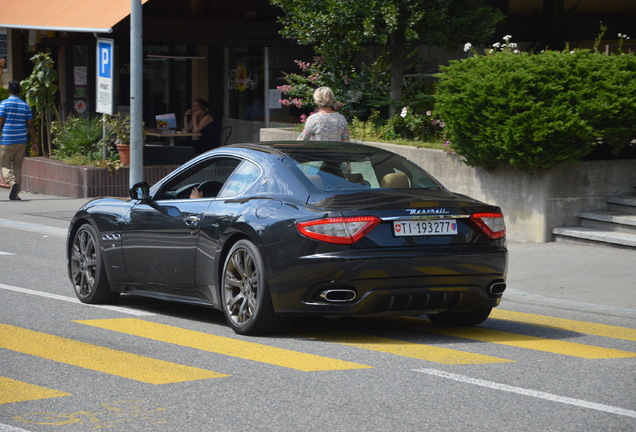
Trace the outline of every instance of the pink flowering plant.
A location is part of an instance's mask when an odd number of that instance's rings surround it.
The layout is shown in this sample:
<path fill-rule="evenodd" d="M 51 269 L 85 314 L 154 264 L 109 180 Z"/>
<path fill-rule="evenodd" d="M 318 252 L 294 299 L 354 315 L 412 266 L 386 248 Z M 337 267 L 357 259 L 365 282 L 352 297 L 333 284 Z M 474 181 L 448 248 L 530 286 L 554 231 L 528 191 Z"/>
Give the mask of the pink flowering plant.
<path fill-rule="evenodd" d="M 336 97 L 335 109 L 345 115 L 349 120 L 351 133 L 354 138 L 400 141 L 433 142 L 439 145 L 447 140 L 445 124 L 432 110 L 424 107 L 432 106 L 433 101 L 431 85 L 413 80 L 405 88 L 404 94 L 406 102 L 392 101 L 388 96 L 390 67 L 381 59 L 372 64 L 358 70 L 352 67 L 341 76 L 336 76 L 325 63 L 322 57 L 316 57 L 310 62 L 296 60 L 299 71 L 294 73 L 285 73 L 286 84 L 277 87 L 283 96 L 280 101 L 282 105 L 305 111 L 300 117 L 300 122 L 305 122 L 308 116 L 315 108 L 313 97 L 314 90 L 321 86 L 328 86 L 333 90 Z M 387 118 L 388 106 L 399 104 L 404 108 L 398 114 Z"/>
<path fill-rule="evenodd" d="M 287 84 L 276 87 L 281 92 L 283 97 L 279 102 L 285 106 L 291 106 L 300 109 L 314 109 L 313 94 L 316 88 L 323 86 L 328 86 L 333 88 L 333 76 L 324 70 L 324 63 L 321 57 L 315 57 L 312 62 L 306 62 L 299 60 L 294 60 L 300 69 L 300 73 L 285 73 L 285 80 Z"/>
<path fill-rule="evenodd" d="M 368 117 L 373 109 L 377 109 L 388 106 L 389 100 L 387 95 L 388 89 L 388 68 L 380 62 L 358 70 L 352 66 L 337 76 L 329 68 L 322 57 L 315 57 L 312 62 L 294 60 L 300 71 L 296 73 L 285 73 L 286 84 L 277 87 L 284 97 L 279 101 L 283 105 L 308 110 L 314 110 L 313 93 L 318 87 L 327 86 L 331 88 L 335 95 L 336 103 L 332 107 L 350 119 Z"/>

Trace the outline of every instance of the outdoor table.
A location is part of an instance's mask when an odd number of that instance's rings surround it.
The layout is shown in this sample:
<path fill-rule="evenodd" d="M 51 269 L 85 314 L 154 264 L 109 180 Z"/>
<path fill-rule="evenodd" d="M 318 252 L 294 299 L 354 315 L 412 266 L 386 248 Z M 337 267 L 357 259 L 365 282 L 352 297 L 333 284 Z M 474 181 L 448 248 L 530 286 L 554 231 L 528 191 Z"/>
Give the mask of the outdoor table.
<path fill-rule="evenodd" d="M 159 129 L 152 129 L 150 130 L 145 130 L 144 133 L 149 136 L 157 137 L 161 137 L 168 138 L 170 147 L 175 145 L 175 138 L 201 137 L 201 133 L 192 132 L 174 131 L 168 131 L 166 132 Z"/>

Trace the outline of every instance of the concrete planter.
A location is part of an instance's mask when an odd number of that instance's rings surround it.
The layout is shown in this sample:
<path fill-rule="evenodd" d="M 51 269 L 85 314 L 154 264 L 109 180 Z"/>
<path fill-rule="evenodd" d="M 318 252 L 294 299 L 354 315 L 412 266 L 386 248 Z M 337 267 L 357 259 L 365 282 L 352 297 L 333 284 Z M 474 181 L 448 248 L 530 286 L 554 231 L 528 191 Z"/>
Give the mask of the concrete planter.
<path fill-rule="evenodd" d="M 467 166 L 458 157 L 450 155 L 440 150 L 424 149 L 378 142 L 363 142 L 366 144 L 390 150 L 403 156 L 424 168 L 451 190 L 501 207 L 506 217 L 508 239 L 515 241 L 543 243 L 553 241 L 552 229 L 556 227 L 578 225 L 577 214 L 583 211 L 593 211 L 606 208 L 605 197 L 631 194 L 636 183 L 636 160 L 593 161 L 560 165 L 548 171 L 538 171 L 534 173 L 524 173 L 510 166 L 501 167 L 491 172 L 478 168 Z M 260 141 L 295 140 L 299 133 L 282 129 L 262 129 L 260 136 Z"/>
<path fill-rule="evenodd" d="M 78 198 L 85 198 L 105 196 L 122 197 L 128 197 L 129 181 L 129 170 L 126 166 L 111 174 L 107 169 L 88 166 L 80 166 L 68 165 L 62 162 L 42 157 L 26 157 L 23 164 L 21 189 L 28 192 L 51 195 Z M 178 165 L 158 165 L 144 167 L 144 178 L 149 184 L 153 184 L 175 169 Z"/>

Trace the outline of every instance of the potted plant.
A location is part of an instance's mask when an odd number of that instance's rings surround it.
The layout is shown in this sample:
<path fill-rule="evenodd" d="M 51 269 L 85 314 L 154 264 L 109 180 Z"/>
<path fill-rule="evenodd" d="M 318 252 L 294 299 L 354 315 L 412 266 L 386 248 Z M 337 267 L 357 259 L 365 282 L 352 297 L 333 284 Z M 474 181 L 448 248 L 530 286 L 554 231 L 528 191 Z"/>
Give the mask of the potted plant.
<path fill-rule="evenodd" d="M 130 124 L 129 117 L 124 116 L 120 113 L 116 113 L 115 115 L 109 117 L 107 121 L 107 129 L 109 135 L 114 136 L 115 144 L 121 160 L 122 164 L 129 165 L 130 163 Z"/>

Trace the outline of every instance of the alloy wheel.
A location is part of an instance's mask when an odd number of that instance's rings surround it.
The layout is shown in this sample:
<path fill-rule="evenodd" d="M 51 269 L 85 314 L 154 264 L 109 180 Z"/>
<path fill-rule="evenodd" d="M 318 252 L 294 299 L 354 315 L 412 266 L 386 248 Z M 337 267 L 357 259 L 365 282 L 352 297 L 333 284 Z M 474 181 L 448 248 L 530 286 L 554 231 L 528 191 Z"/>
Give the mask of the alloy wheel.
<path fill-rule="evenodd" d="M 72 247 L 71 260 L 71 273 L 74 286 L 78 297 L 84 298 L 90 295 L 94 290 L 97 267 L 96 243 L 92 233 L 85 229 L 80 229 L 74 239 Z"/>
<path fill-rule="evenodd" d="M 257 303 L 259 272 L 253 258 L 248 250 L 240 247 L 233 252 L 226 267 L 223 287 L 224 291 L 225 307 L 228 315 L 234 324 L 241 326 L 248 324 L 255 314 Z"/>

